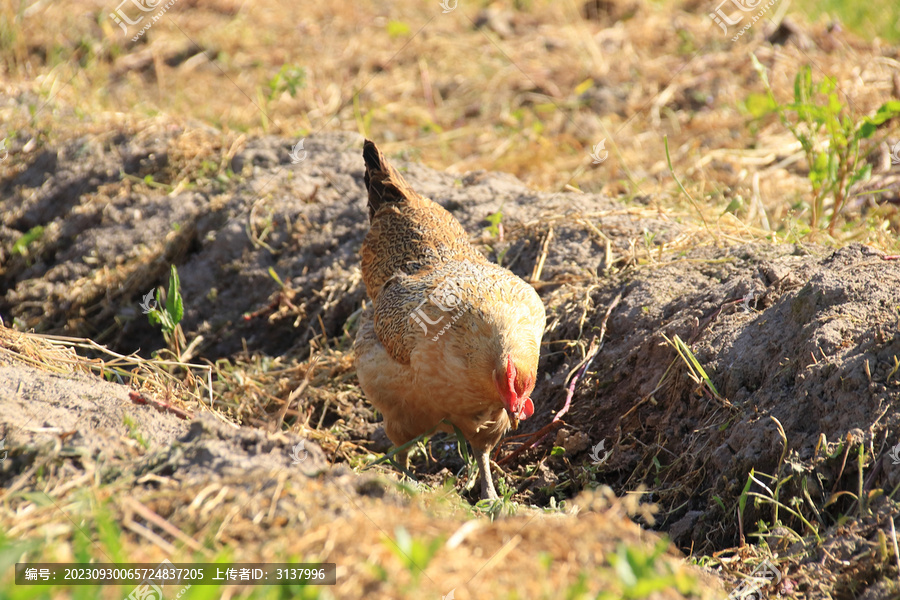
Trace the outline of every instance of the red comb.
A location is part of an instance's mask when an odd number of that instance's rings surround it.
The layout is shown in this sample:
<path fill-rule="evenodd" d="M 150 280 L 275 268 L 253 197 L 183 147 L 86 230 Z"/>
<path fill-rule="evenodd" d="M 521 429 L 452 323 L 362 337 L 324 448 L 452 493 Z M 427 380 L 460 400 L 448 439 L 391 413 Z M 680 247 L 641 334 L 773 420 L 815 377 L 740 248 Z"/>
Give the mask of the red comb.
<path fill-rule="evenodd" d="M 513 362 L 512 363 L 511 355 L 508 355 L 507 360 L 507 368 L 506 370 L 508 382 L 508 390 L 511 396 L 515 397 L 519 395 L 515 385 L 517 376 L 517 370 Z"/>

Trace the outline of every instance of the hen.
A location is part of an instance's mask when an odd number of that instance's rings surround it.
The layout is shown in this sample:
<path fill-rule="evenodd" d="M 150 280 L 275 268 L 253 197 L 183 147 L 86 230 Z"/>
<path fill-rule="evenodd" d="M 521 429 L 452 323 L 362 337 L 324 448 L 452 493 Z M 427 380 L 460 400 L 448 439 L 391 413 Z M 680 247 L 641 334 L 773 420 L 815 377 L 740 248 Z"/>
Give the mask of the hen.
<path fill-rule="evenodd" d="M 367 140 L 363 149 L 370 229 L 361 248 L 362 275 L 371 304 L 363 314 L 354 346 L 359 383 L 369 402 L 383 414 L 386 434 L 398 446 L 434 429 L 451 431 L 454 424 L 471 444 L 479 467 L 482 498 L 498 498 L 491 478 L 489 453 L 509 427 L 533 414 L 534 408 L 530 395 L 535 385 L 541 340 L 546 318 L 544 306 L 532 287 L 508 270 L 490 262 L 468 242 L 467 234 L 457 220 L 438 204 L 415 193 L 372 142 Z M 404 466 L 408 466 L 408 454 L 400 454 Z"/>

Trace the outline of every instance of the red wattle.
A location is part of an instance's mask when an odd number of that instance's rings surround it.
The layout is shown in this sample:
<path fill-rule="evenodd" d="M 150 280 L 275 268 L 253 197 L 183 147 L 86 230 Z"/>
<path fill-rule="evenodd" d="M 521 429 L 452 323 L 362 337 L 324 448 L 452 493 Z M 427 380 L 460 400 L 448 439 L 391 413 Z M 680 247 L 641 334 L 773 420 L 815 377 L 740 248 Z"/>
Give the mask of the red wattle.
<path fill-rule="evenodd" d="M 525 398 L 523 403 L 520 408 L 518 415 L 517 415 L 520 420 L 524 420 L 533 415 L 534 411 L 534 406 L 532 400 L 529 398 Z"/>

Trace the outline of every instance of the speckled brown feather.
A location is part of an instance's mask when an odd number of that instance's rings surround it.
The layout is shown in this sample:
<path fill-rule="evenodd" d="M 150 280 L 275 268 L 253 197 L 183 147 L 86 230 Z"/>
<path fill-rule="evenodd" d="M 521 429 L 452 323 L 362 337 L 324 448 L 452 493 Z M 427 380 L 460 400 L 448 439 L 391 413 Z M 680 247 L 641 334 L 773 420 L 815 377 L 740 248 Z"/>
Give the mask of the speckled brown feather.
<path fill-rule="evenodd" d="M 452 259 L 467 259 L 477 262 L 486 262 L 483 256 L 468 243 L 466 232 L 454 217 L 437 203 L 418 195 L 384 157 L 371 141 L 366 140 L 363 153 L 366 166 L 365 180 L 368 193 L 368 208 L 371 227 L 363 243 L 361 252 L 363 277 L 369 297 L 374 300 L 387 280 L 399 272 L 411 274 Z"/>

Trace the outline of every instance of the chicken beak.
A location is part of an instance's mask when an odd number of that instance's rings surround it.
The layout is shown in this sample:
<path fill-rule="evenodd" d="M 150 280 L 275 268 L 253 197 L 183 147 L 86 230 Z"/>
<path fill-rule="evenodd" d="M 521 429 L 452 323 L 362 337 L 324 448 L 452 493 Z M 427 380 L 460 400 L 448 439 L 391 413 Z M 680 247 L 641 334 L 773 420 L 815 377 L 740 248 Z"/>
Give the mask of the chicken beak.
<path fill-rule="evenodd" d="M 511 429 L 514 431 L 518 429 L 519 419 L 517 415 L 511 410 L 507 407 L 506 411 L 508 415 L 511 422 Z"/>

